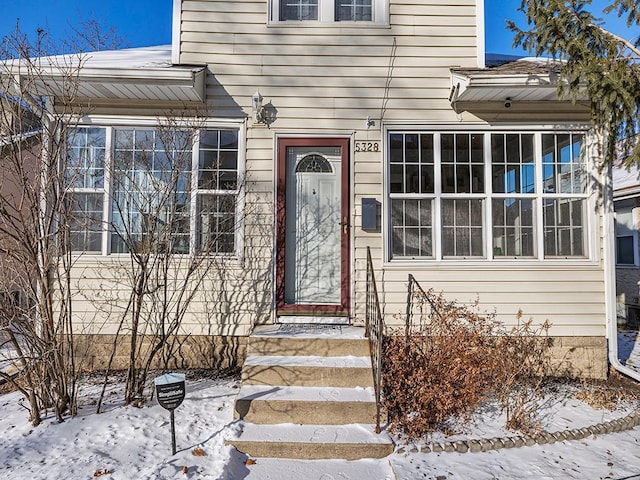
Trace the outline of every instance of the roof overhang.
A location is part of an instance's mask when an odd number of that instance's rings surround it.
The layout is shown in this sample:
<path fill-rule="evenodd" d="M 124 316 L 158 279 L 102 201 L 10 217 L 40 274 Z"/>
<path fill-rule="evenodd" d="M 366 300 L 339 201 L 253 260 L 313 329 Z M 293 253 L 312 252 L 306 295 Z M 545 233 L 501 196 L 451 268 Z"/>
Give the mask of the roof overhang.
<path fill-rule="evenodd" d="M 451 80 L 452 84 L 449 100 L 456 113 L 461 113 L 467 111 L 472 113 L 488 111 L 506 111 L 516 104 L 520 107 L 520 111 L 531 110 L 538 110 L 547 108 L 552 101 L 555 105 L 557 109 L 559 104 L 564 104 L 559 108 L 565 108 L 569 110 L 584 110 L 585 106 L 579 103 L 587 98 L 578 98 L 578 104 L 574 105 L 570 100 L 564 100 L 558 97 L 558 89 L 561 79 L 556 63 L 543 59 L 531 60 L 527 59 L 513 62 L 496 68 L 474 69 L 463 69 L 457 68 L 451 70 Z"/>
<path fill-rule="evenodd" d="M 640 170 L 636 167 L 626 167 L 622 165 L 615 165 L 612 169 L 613 197 L 615 201 L 620 201 L 633 198 L 636 199 L 640 196 Z"/>
<path fill-rule="evenodd" d="M 44 95 L 68 98 L 71 94 L 75 102 L 90 102 L 98 103 L 132 101 L 163 103 L 187 102 L 185 103 L 205 103 L 206 66 L 178 65 L 171 64 L 171 46 L 161 46 L 109 51 L 104 51 L 55 56 L 37 59 L 36 74 L 27 79 L 34 68 L 18 61 L 5 62 L 3 70 L 14 75 L 17 81 L 35 81 L 36 91 Z"/>

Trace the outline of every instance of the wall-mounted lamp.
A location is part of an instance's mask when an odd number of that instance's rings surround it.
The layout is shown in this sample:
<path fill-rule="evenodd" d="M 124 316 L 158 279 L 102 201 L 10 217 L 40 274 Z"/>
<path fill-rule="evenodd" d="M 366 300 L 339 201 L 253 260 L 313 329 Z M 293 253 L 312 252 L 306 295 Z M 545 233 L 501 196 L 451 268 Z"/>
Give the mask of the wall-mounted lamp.
<path fill-rule="evenodd" d="M 252 97 L 252 110 L 255 123 L 266 123 L 266 118 L 264 109 L 263 104 L 263 98 L 259 91 L 256 91 Z"/>

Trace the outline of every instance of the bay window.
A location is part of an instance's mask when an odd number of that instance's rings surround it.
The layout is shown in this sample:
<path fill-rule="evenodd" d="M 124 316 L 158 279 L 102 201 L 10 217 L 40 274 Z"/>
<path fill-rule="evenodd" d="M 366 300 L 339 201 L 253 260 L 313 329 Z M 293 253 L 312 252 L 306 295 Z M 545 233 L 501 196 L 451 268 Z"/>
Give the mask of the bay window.
<path fill-rule="evenodd" d="M 92 253 L 167 252 L 182 254 L 198 251 L 233 256 L 238 250 L 238 204 L 240 177 L 239 132 L 234 129 L 209 129 L 197 131 L 159 128 L 103 127 L 77 127 L 67 135 L 67 162 L 64 166 L 69 199 L 69 227 L 72 250 Z"/>
<path fill-rule="evenodd" d="M 587 200 L 585 138 L 583 133 L 509 132 L 411 132 L 389 131 L 388 136 L 388 166 L 387 175 L 389 242 L 388 259 L 409 259 L 453 260 L 458 259 L 506 259 L 587 258 L 586 204 Z"/>

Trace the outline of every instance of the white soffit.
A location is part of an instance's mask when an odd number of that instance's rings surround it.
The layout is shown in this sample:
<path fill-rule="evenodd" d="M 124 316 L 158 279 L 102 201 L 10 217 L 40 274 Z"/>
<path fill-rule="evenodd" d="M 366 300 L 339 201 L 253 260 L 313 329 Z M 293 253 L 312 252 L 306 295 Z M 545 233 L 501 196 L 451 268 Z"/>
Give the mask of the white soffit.
<path fill-rule="evenodd" d="M 468 76 L 452 73 L 452 83 L 455 90 L 455 96 L 451 101 L 466 102 L 482 102 L 503 101 L 507 98 L 522 101 L 542 101 L 557 100 L 557 85 L 546 79 L 520 75 L 504 76 L 498 77 L 494 75 L 484 76 L 480 75 Z"/>

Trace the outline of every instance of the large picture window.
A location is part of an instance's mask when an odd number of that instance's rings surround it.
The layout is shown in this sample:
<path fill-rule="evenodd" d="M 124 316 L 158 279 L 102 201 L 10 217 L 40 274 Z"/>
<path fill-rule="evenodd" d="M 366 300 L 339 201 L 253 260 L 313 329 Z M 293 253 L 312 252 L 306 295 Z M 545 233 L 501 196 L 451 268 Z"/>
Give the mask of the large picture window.
<path fill-rule="evenodd" d="M 588 254 L 586 224 L 587 183 L 585 141 L 584 133 L 514 132 L 406 132 L 390 131 L 388 135 L 388 164 L 387 177 L 389 232 L 389 256 L 391 260 L 420 258 L 440 260 L 459 259 L 497 259 L 585 258 Z"/>
<path fill-rule="evenodd" d="M 64 167 L 69 191 L 71 247 L 74 251 L 98 253 L 127 253 L 132 251 L 169 252 L 184 254 L 197 251 L 228 255 L 236 254 L 238 242 L 238 197 L 240 185 L 239 132 L 234 129 L 210 129 L 195 131 L 168 129 L 109 127 L 77 127 L 67 135 L 67 163 Z"/>

